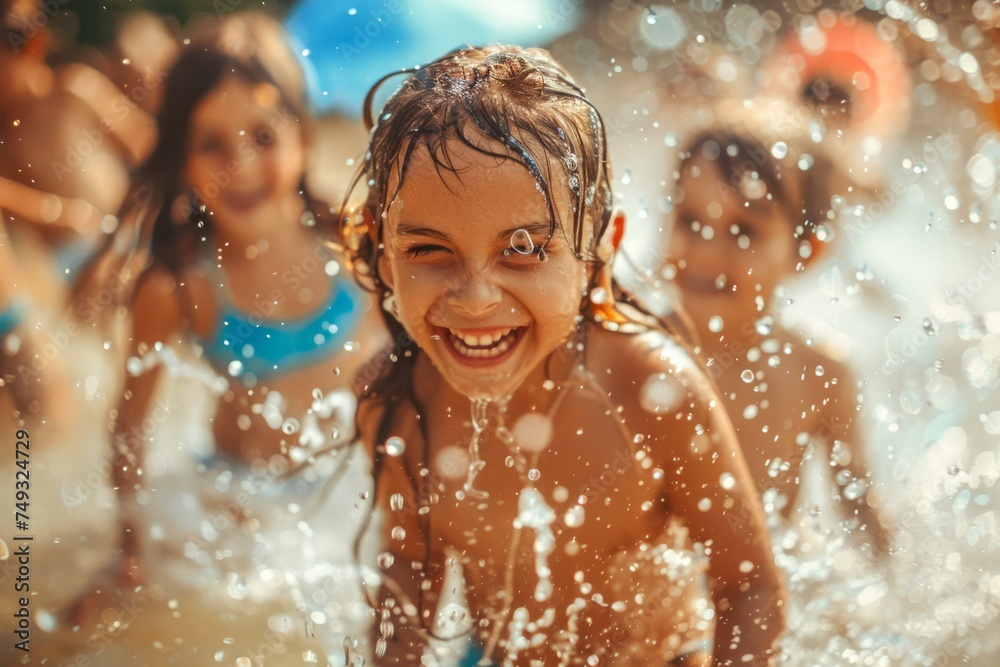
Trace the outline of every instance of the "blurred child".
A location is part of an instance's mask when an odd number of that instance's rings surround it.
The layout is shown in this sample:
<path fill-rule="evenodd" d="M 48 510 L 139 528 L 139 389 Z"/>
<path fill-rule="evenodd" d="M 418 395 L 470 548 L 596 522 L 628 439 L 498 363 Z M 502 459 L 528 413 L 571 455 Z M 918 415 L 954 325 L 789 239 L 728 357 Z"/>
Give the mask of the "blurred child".
<path fill-rule="evenodd" d="M 76 411 L 75 403 L 68 394 L 70 385 L 61 350 L 52 341 L 46 345 L 31 322 L 36 313 L 31 296 L 25 285 L 26 279 L 15 254 L 1 214 L 0 217 L 0 423 L 10 429 L 29 428 L 58 419 L 62 423 L 71 421 Z M 59 405 L 58 414 L 50 408 Z"/>
<path fill-rule="evenodd" d="M 293 451 L 307 452 L 352 434 L 354 396 L 345 387 L 369 342 L 378 344 L 378 329 L 369 324 L 370 301 L 340 269 L 339 253 L 333 249 L 335 220 L 328 207 L 310 198 L 304 183 L 308 143 L 307 118 L 301 106 L 299 75 L 278 23 L 260 14 L 236 14 L 187 43 L 166 80 L 164 100 L 158 117 L 160 142 L 138 177 L 133 205 L 149 207 L 153 216 L 149 250 L 150 264 L 140 278 L 130 307 L 133 331 L 124 393 L 115 424 L 115 480 L 123 503 L 124 579 L 142 581 L 137 559 L 148 534 L 136 496 L 149 493 L 143 478 L 143 448 L 151 433 L 140 425 L 152 414 L 154 389 L 175 352 L 200 354 L 224 380 L 212 423 L 215 454 L 202 463 L 222 468 L 233 489 L 241 490 L 241 477 L 266 468 L 265 486 L 276 487 Z M 234 523 L 250 519 L 250 509 L 242 505 Z M 125 210 L 121 220 L 142 222 L 142 217 Z"/>
<path fill-rule="evenodd" d="M 678 204 L 668 248 L 668 268 L 698 329 L 702 352 L 723 395 L 723 403 L 733 417 L 742 450 L 766 503 L 790 515 L 799 491 L 800 465 L 814 443 L 828 457 L 846 514 L 873 546 L 888 538 L 876 509 L 869 502 L 870 473 L 865 460 L 866 447 L 857 420 L 859 385 L 847 366 L 796 332 L 783 328 L 774 309 L 780 297 L 780 284 L 814 264 L 831 232 L 831 201 L 834 181 L 833 164 L 802 131 L 804 124 L 786 105 L 758 100 L 730 115 L 737 120 L 704 130 L 688 143 L 681 155 Z"/>
<path fill-rule="evenodd" d="M 54 67 L 46 61 L 52 36 L 45 25 L 37 25 L 38 17 L 47 15 L 36 0 L 1 0 L 0 17 L 5 37 L 0 45 L 0 142 L 5 147 L 0 160 L 0 198 L 17 202 L 6 207 L 15 242 L 22 246 L 41 239 L 47 273 L 69 280 L 98 245 L 103 234 L 112 228 L 105 218 L 117 212 L 129 187 L 129 170 L 147 157 L 155 140 L 155 128 L 150 116 L 116 89 L 113 83 L 92 67 L 75 62 Z M 66 284 L 34 276 L 32 282 L 34 295 L 41 305 L 65 306 Z"/>
<path fill-rule="evenodd" d="M 456 623 L 472 632 L 469 664 L 710 664 L 713 620 L 716 665 L 766 660 L 783 623 L 782 596 L 756 494 L 727 420 L 701 370 L 675 338 L 637 310 L 615 302 L 609 262 L 625 221 L 613 213 L 602 119 L 561 67 L 542 50 L 493 47 L 460 51 L 415 71 L 380 112 L 360 178 L 370 186 L 366 206 L 345 220 L 359 274 L 381 298 L 394 345 L 373 363 L 385 371 L 363 391 L 358 425 L 373 457 L 377 504 L 386 514 L 387 549 L 377 558 L 384 571 L 375 644 L 376 664 L 417 665 L 428 641 Z M 446 549 L 457 553 L 466 578 L 468 608 L 438 607 Z M 701 550 L 703 544 L 715 617 L 704 598 Z"/>

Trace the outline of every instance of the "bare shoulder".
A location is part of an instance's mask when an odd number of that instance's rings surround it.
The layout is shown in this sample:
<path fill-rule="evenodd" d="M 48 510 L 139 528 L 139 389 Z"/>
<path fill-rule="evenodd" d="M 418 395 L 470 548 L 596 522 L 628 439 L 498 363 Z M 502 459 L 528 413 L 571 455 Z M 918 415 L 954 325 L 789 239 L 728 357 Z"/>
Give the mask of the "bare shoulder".
<path fill-rule="evenodd" d="M 165 268 L 158 265 L 153 265 L 143 272 L 139 278 L 132 299 L 131 308 L 137 342 L 157 342 L 178 329 L 181 315 L 179 305 L 176 296 L 177 282 L 174 276 Z"/>
<path fill-rule="evenodd" d="M 670 423 L 700 421 L 716 402 L 716 389 L 690 350 L 673 336 L 663 331 L 653 330 L 637 334 L 625 334 L 603 330 L 595 325 L 588 339 L 588 367 L 614 402 L 621 407 L 621 413 L 628 422 L 646 430 L 661 430 Z"/>

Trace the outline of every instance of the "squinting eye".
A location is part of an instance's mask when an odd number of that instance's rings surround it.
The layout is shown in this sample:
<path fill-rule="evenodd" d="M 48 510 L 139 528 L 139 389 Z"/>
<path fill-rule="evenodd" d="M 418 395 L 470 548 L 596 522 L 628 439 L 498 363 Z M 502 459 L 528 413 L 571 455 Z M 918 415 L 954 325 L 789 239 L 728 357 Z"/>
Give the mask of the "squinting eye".
<path fill-rule="evenodd" d="M 537 261 L 544 262 L 548 260 L 548 254 L 542 245 L 532 245 L 531 249 L 523 251 L 512 248 L 506 248 L 501 252 L 505 258 L 522 258 L 526 259 L 531 258 L 537 258 Z"/>
<path fill-rule="evenodd" d="M 406 254 L 410 257 L 421 257 L 440 252 L 446 251 L 446 249 L 440 246 L 432 245 L 422 245 L 420 246 L 415 246 L 407 249 Z"/>
<path fill-rule="evenodd" d="M 223 151 L 223 146 L 221 141 L 214 139 L 209 139 L 197 144 L 195 150 L 201 153 L 217 153 Z"/>

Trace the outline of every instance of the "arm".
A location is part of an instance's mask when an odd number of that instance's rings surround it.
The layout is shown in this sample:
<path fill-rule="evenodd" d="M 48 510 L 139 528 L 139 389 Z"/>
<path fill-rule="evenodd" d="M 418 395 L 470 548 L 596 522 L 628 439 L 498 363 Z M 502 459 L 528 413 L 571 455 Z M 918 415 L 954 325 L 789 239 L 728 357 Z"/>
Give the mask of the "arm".
<path fill-rule="evenodd" d="M 84 235 L 95 233 L 99 228 L 102 217 L 101 211 L 85 200 L 66 197 L 47 192 L 4 178 L 0 176 L 0 206 L 8 212 L 33 223 L 72 231 Z"/>
<path fill-rule="evenodd" d="M 101 121 L 99 129 L 103 132 L 109 131 L 125 150 L 125 157 L 129 165 L 134 167 L 142 163 L 155 147 L 157 130 L 155 122 L 150 115 L 122 93 L 113 82 L 96 69 L 80 63 L 73 63 L 62 68 L 59 73 L 62 86 L 85 102 Z"/>
<path fill-rule="evenodd" d="M 432 628 L 443 579 L 444 563 L 441 549 L 428 548 L 428 537 L 417 512 L 424 502 L 414 493 L 402 463 L 402 457 L 383 456 L 384 464 L 378 475 L 376 505 L 382 512 L 386 523 L 383 529 L 384 549 L 378 558 L 382 577 L 373 631 L 376 664 L 397 665 L 418 665 L 429 638 L 424 628 Z"/>
<path fill-rule="evenodd" d="M 118 405 L 118 414 L 113 426 L 112 478 L 121 506 L 121 532 L 123 556 L 120 577 L 123 582 L 137 584 L 143 580 L 138 560 L 143 536 L 136 515 L 135 495 L 141 490 L 144 447 L 148 435 L 142 429 L 141 425 L 149 410 L 153 394 L 160 376 L 160 367 L 154 366 L 137 374 L 126 372 L 122 397 Z M 141 279 L 132 303 L 132 337 L 127 357 L 132 358 L 151 348 L 156 342 L 173 343 L 179 329 L 180 309 L 174 294 L 174 279 L 164 271 L 154 269 Z"/>
<path fill-rule="evenodd" d="M 686 521 L 693 539 L 706 545 L 708 552 L 712 594 L 717 616 L 715 658 L 717 665 L 767 665 L 775 652 L 774 644 L 784 627 L 784 587 L 774 562 L 762 508 L 751 476 L 739 448 L 731 423 L 705 382 L 697 379 L 688 383 L 691 420 L 677 423 L 686 425 L 672 434 L 670 453 L 674 458 L 678 477 L 665 485 L 665 499 L 669 507 Z M 744 661 L 744 655 L 754 656 L 749 664 Z"/>
<path fill-rule="evenodd" d="M 830 396 L 821 413 L 819 425 L 814 432 L 815 436 L 824 446 L 834 479 L 838 495 L 847 515 L 858 520 L 857 530 L 862 531 L 877 557 L 885 556 L 889 552 L 893 533 L 878 511 L 878 498 L 872 486 L 871 468 L 867 456 L 868 446 L 858 419 L 858 404 L 855 394 L 857 386 L 852 374 L 842 367 L 837 373 L 838 383 L 825 389 Z M 839 482 L 849 475 L 845 484 Z"/>

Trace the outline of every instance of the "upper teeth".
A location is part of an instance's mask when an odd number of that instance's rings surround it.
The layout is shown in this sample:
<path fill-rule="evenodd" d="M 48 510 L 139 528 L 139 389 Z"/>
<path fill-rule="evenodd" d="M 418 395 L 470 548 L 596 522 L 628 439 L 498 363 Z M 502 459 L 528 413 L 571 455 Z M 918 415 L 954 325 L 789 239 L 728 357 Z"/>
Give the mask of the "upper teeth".
<path fill-rule="evenodd" d="M 461 340 L 468 346 L 476 346 L 481 347 L 493 345 L 513 330 L 513 328 L 507 328 L 505 329 L 500 329 L 490 333 L 478 334 L 464 333 L 454 330 L 448 330 L 454 335 Z"/>

